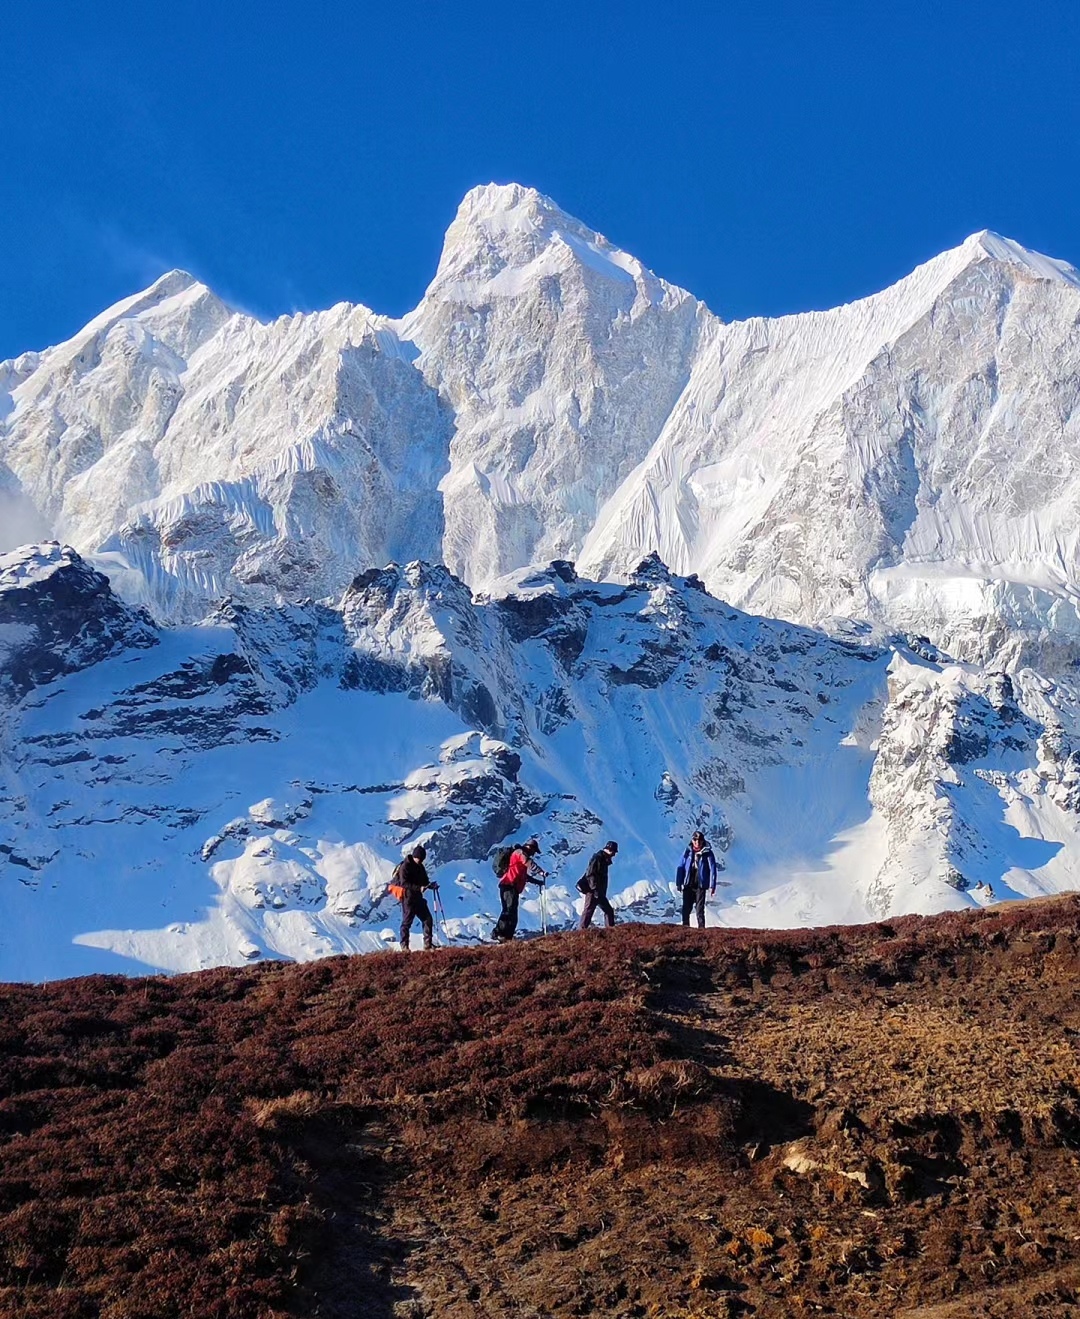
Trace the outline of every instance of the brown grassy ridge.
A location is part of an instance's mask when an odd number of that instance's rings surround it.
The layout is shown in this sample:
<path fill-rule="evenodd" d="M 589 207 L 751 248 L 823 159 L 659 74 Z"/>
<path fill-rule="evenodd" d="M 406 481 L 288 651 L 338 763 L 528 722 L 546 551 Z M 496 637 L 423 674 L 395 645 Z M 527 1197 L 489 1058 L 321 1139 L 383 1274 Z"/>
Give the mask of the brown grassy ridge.
<path fill-rule="evenodd" d="M 551 937 L 505 948 L 332 959 L 304 966 L 269 965 L 164 978 L 91 977 L 47 986 L 0 986 L 0 1316 L 27 1319 L 403 1315 L 1067 1315 L 1080 1303 L 1077 1196 L 1080 899 L 1070 898 L 875 926 L 795 932 L 691 931 L 640 925 Z"/>

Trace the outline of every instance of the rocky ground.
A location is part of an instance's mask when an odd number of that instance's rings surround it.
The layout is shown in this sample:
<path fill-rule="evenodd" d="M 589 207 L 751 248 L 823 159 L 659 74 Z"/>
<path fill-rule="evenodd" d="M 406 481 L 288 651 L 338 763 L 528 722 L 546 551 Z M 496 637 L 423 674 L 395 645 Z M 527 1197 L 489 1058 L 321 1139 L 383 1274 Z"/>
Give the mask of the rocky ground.
<path fill-rule="evenodd" d="M 1080 1305 L 1078 996 L 1080 898 L 1072 897 L 858 927 L 775 933 L 634 926 L 531 940 L 508 948 L 332 959 L 303 966 L 265 965 L 139 980 L 105 977 L 0 989 L 0 1314 L 16 1319 L 163 1319 L 168 1316 L 440 1316 L 904 1316 L 908 1319 L 1074 1315 Z"/>

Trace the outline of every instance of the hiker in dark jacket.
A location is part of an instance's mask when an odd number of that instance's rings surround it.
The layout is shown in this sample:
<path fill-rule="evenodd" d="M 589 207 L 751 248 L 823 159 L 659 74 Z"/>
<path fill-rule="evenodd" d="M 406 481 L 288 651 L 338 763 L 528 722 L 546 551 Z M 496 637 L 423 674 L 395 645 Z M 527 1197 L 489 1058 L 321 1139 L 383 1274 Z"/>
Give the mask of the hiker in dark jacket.
<path fill-rule="evenodd" d="M 419 919 L 423 930 L 423 948 L 430 951 L 433 944 L 433 916 L 424 895 L 428 890 L 438 891 L 438 885 L 430 881 L 425 865 L 426 849 L 421 845 L 416 845 L 394 871 L 394 885 L 401 890 L 402 918 L 400 932 L 400 946 L 403 951 L 409 951 L 411 928 L 414 920 Z"/>
<path fill-rule="evenodd" d="M 513 938 L 517 927 L 520 896 L 528 882 L 543 888 L 547 875 L 534 859 L 541 849 L 537 840 L 533 838 L 513 850 L 507 870 L 499 880 L 499 893 L 501 905 L 501 914 L 494 928 L 493 937 L 500 942 L 510 942 Z"/>
<path fill-rule="evenodd" d="M 577 888 L 586 896 L 579 928 L 586 928 L 590 925 L 597 907 L 603 912 L 606 926 L 610 927 L 615 924 L 614 912 L 607 896 L 609 867 L 618 851 L 618 842 L 608 841 L 603 848 L 592 856 L 582 879 L 578 881 Z"/>
<path fill-rule="evenodd" d="M 705 928 L 705 905 L 708 896 L 716 893 L 717 866 L 713 851 L 701 831 L 695 831 L 678 867 L 675 886 L 682 894 L 682 926 L 689 926 L 691 910 L 696 910 L 697 928 Z"/>

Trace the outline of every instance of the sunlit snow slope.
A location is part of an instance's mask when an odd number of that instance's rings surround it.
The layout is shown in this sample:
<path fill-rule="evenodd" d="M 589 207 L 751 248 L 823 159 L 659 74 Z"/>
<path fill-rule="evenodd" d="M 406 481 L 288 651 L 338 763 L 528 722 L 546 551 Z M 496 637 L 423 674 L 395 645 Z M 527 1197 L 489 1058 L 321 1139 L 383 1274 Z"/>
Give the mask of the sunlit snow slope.
<path fill-rule="evenodd" d="M 859 920 L 983 901 L 974 883 L 991 879 L 998 898 L 1066 888 L 1077 859 L 1080 789 L 1073 690 L 1026 673 L 1015 678 L 744 615 L 647 559 L 624 586 L 582 581 L 566 563 L 514 575 L 478 601 L 447 569 L 418 563 L 360 574 L 336 606 L 222 607 L 201 626 L 161 629 L 114 597 L 106 580 L 69 551 L 49 543 L 0 557 L 0 647 L 4 648 L 3 744 L 0 760 L 0 978 L 34 978 L 125 966 L 173 969 L 384 947 L 396 937 L 397 907 L 385 889 L 403 847 L 426 842 L 454 940 L 488 938 L 498 903 L 488 856 L 505 839 L 536 833 L 549 869 L 548 918 L 554 927 L 574 921 L 581 902 L 573 887 L 591 851 L 613 835 L 622 845 L 611 884 L 617 909 L 642 920 L 675 915 L 674 867 L 691 827 L 706 827 L 724 867 L 710 922 L 769 925 Z M 525 929 L 540 926 L 535 891 L 522 905 Z"/>

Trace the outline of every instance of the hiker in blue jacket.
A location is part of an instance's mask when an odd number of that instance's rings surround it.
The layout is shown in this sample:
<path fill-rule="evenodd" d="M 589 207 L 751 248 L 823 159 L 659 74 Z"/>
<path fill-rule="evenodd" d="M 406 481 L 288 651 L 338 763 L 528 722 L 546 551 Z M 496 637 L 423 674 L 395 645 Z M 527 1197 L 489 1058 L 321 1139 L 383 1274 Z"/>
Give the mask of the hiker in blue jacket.
<path fill-rule="evenodd" d="M 713 851 L 701 831 L 695 831 L 679 863 L 676 878 L 676 887 L 682 894 L 682 926 L 689 926 L 691 909 L 696 910 L 697 928 L 705 928 L 705 905 L 708 895 L 715 894 L 718 869 Z"/>

